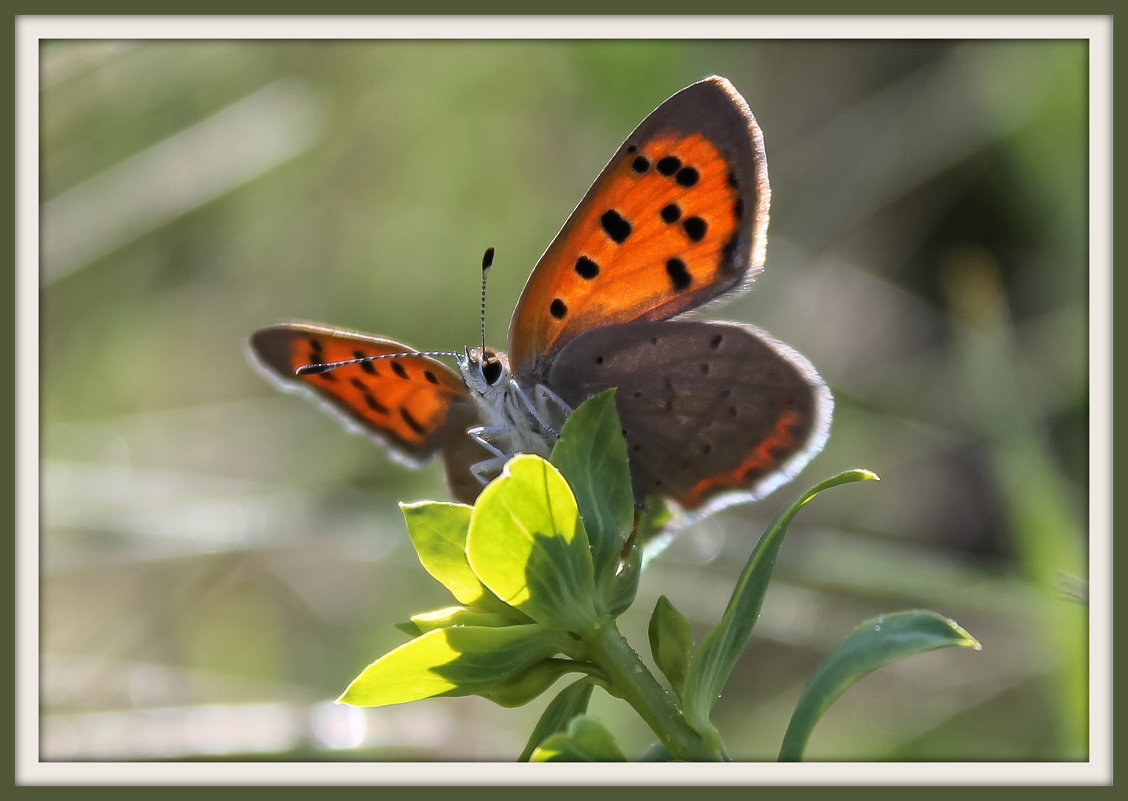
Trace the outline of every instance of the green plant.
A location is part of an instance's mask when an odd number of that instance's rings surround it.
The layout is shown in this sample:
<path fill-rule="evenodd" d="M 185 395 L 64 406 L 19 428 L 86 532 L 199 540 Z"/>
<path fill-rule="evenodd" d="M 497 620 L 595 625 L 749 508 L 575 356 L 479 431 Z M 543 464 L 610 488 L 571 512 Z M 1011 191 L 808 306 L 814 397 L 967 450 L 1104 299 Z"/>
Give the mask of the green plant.
<path fill-rule="evenodd" d="M 615 409 L 612 390 L 583 403 L 566 421 L 550 462 L 533 455 L 514 456 L 500 476 L 484 489 L 474 506 L 429 502 L 402 505 L 412 541 L 426 570 L 452 593 L 459 605 L 415 616 L 400 627 L 415 637 L 365 668 L 338 700 L 360 706 L 378 706 L 437 696 L 481 695 L 505 706 L 520 706 L 539 696 L 567 672 L 581 674 L 549 703 L 522 754 L 521 760 L 626 760 L 610 732 L 586 712 L 594 686 L 628 702 L 656 734 L 660 744 L 647 758 L 706 761 L 728 759 L 720 734 L 710 719 L 712 709 L 751 636 L 787 526 L 803 506 L 825 489 L 877 477 L 867 470 L 849 470 L 816 485 L 781 512 L 756 544 L 719 623 L 696 648 L 688 621 L 664 595 L 652 614 L 648 634 L 653 659 L 667 683 L 660 683 L 618 631 L 615 621 L 633 602 L 642 568 L 642 532 L 654 530 L 660 510 L 636 517 L 625 446 Z M 959 626 L 934 612 L 914 610 L 889 614 L 862 624 L 820 665 L 802 693 L 783 742 L 780 760 L 799 760 L 810 732 L 822 713 L 852 683 L 873 669 L 910 654 L 950 645 L 979 648 L 979 644 Z"/>

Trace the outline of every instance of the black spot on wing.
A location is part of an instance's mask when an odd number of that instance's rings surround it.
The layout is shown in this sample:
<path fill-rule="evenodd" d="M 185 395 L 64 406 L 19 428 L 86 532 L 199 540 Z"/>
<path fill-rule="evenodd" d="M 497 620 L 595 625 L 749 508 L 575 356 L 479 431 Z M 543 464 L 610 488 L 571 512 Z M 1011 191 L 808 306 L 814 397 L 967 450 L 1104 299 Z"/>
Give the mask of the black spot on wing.
<path fill-rule="evenodd" d="M 706 222 L 701 217 L 693 216 L 686 219 L 682 224 L 684 230 L 687 235 L 692 241 L 697 242 L 701 241 L 706 234 L 708 226 Z"/>
<path fill-rule="evenodd" d="M 696 185 L 700 177 L 698 170 L 692 167 L 685 167 L 677 171 L 675 178 L 678 184 L 687 188 Z"/>
<path fill-rule="evenodd" d="M 586 256 L 580 256 L 577 260 L 574 268 L 577 274 L 586 280 L 591 280 L 598 276 L 600 272 L 600 267 L 598 263 Z"/>
<path fill-rule="evenodd" d="M 401 417 L 408 426 L 410 428 L 417 434 L 422 435 L 426 432 L 426 429 L 412 416 L 408 410 L 404 408 L 400 408 L 399 410 Z"/>
<path fill-rule="evenodd" d="M 371 375 L 379 375 L 379 374 L 374 361 L 370 359 L 365 361 L 359 362 L 359 366 L 362 371 Z M 370 355 L 358 350 L 353 350 L 353 357 L 357 359 L 363 359 Z"/>
<path fill-rule="evenodd" d="M 692 277 L 687 268 L 685 262 L 680 259 L 675 257 L 668 260 L 666 264 L 666 271 L 674 289 L 680 291 L 689 287 L 692 282 Z"/>
<path fill-rule="evenodd" d="M 682 164 L 679 158 L 673 155 L 664 157 L 658 161 L 656 167 L 659 173 L 665 176 L 669 176 L 673 175 L 681 168 Z"/>
<path fill-rule="evenodd" d="M 602 228 L 609 238 L 617 244 L 622 244 L 630 235 L 632 228 L 630 222 L 621 215 L 617 210 L 612 209 L 605 212 L 600 219 L 600 223 Z"/>

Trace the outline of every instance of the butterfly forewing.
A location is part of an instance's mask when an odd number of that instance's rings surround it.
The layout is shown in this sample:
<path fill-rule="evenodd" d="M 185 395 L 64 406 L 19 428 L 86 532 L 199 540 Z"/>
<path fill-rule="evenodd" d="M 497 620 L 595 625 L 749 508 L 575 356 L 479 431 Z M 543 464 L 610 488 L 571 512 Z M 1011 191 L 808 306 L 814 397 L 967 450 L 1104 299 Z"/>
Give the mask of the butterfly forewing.
<path fill-rule="evenodd" d="M 832 404 L 828 391 L 804 357 L 755 328 L 736 324 L 669 321 L 606 326 L 578 336 L 557 356 L 545 383 L 572 405 L 611 386 L 617 387 L 616 399 L 627 442 L 636 499 L 652 494 L 670 497 L 691 510 L 722 494 L 733 493 L 756 499 L 796 474 L 826 440 Z"/>
<path fill-rule="evenodd" d="M 743 98 L 723 78 L 709 78 L 675 94 L 647 117 L 623 144 L 569 218 L 532 272 L 511 321 L 509 347 L 511 364 L 519 376 L 542 376 L 554 354 L 578 334 L 604 324 L 665 319 L 696 307 L 747 282 L 762 267 L 770 196 L 762 135 Z"/>
<path fill-rule="evenodd" d="M 433 358 L 412 353 L 411 348 L 394 341 L 316 325 L 286 324 L 259 329 L 251 337 L 251 349 L 262 366 L 287 389 L 309 389 L 355 425 L 385 442 L 394 452 L 415 462 L 443 446 L 452 407 L 473 407 L 460 374 Z M 299 368 L 373 356 L 395 356 L 344 365 L 320 372 L 313 371 L 298 375 Z"/>

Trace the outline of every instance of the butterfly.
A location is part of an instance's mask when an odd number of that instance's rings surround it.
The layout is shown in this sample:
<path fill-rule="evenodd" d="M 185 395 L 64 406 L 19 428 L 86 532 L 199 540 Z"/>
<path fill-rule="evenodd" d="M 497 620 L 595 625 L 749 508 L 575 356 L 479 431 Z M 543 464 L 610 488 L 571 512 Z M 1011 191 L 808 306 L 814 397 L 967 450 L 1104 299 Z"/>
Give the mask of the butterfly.
<path fill-rule="evenodd" d="M 682 314 L 745 290 L 764 264 L 770 193 L 762 133 L 744 99 L 727 80 L 716 75 L 681 89 L 646 117 L 615 153 L 535 266 L 514 311 L 508 333 L 508 354 L 483 346 L 453 354 L 458 369 L 394 340 L 320 325 L 290 322 L 259 329 L 249 341 L 256 362 L 285 389 L 305 389 L 381 442 L 393 456 L 414 465 L 441 451 L 448 486 L 456 498 L 469 504 L 515 452 L 549 455 L 565 418 L 582 400 L 613 386 L 626 441 L 635 496 L 639 502 L 652 495 L 675 501 L 685 510 L 704 513 L 732 503 L 755 500 L 794 477 L 825 444 L 834 400 L 808 359 L 753 325 L 680 319 Z"/>

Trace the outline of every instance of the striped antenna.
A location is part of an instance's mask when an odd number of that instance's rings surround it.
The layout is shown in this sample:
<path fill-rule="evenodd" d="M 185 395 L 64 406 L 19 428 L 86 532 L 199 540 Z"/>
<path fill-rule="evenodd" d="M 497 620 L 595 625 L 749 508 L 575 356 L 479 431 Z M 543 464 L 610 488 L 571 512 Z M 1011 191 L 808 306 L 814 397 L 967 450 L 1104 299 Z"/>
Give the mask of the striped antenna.
<path fill-rule="evenodd" d="M 487 248 L 484 254 L 482 262 L 482 273 L 481 296 L 480 319 L 481 349 L 484 354 L 486 346 L 485 327 L 486 303 L 486 289 L 488 273 L 492 265 L 494 254 L 494 249 L 492 246 Z"/>
<path fill-rule="evenodd" d="M 443 356 L 457 358 L 462 354 L 446 351 L 431 351 L 425 352 L 410 351 L 406 352 L 368 356 L 333 362 L 308 364 L 295 369 L 295 375 L 300 376 L 322 374 L 343 366 L 385 359 L 400 358 L 414 356 Z"/>

